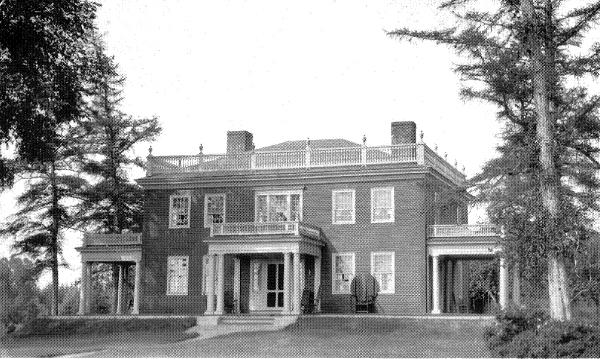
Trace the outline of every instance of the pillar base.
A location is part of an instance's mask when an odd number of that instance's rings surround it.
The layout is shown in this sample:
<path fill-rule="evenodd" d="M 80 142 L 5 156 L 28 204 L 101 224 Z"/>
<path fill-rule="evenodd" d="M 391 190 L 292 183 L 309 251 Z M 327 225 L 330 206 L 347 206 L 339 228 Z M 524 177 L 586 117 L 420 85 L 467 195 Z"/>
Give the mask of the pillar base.
<path fill-rule="evenodd" d="M 441 310 L 433 310 L 432 309 L 431 314 L 437 315 L 441 314 Z"/>

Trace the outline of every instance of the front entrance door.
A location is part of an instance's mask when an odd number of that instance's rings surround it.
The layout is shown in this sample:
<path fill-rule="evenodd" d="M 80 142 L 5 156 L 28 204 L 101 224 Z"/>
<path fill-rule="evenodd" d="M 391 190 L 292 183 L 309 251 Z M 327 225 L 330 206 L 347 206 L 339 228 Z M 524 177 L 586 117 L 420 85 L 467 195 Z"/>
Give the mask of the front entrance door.
<path fill-rule="evenodd" d="M 283 308 L 284 304 L 284 267 L 283 263 L 267 263 L 267 287 L 266 300 L 267 308 L 272 309 L 279 309 Z"/>

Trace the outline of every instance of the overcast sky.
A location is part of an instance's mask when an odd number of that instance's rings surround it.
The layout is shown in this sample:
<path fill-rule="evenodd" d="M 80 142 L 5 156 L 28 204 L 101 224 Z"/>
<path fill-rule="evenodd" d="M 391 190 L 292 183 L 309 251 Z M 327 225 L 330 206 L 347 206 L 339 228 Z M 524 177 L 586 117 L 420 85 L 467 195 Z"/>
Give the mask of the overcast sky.
<path fill-rule="evenodd" d="M 439 46 L 419 42 L 403 43 L 387 37 L 385 31 L 400 27 L 427 28 L 445 23 L 431 0 L 363 1 L 305 0 L 301 1 L 221 0 L 210 1 L 180 0 L 103 0 L 97 21 L 109 51 L 120 65 L 121 73 L 126 76 L 124 110 L 134 116 L 158 116 L 164 130 L 161 136 L 153 145 L 155 155 L 180 154 L 196 154 L 201 143 L 206 153 L 225 152 L 227 130 L 247 130 L 253 133 L 255 144 L 260 147 L 292 139 L 343 138 L 359 142 L 364 134 L 369 145 L 385 145 L 390 143 L 390 122 L 412 120 L 425 134 L 425 141 L 433 148 L 437 143 L 441 153 L 448 152 L 449 159 L 464 164 L 468 175 L 474 175 L 493 154 L 500 126 L 495 119 L 495 108 L 486 104 L 461 101 L 458 95 L 459 81 L 451 68 L 458 59 L 448 50 Z M 75 235 L 66 240 L 65 257 L 73 268 L 62 273 L 61 282 L 71 282 L 79 276 L 79 256 L 73 248 L 79 245 L 79 236 Z M 0 218 L 10 213 L 14 205 L 10 192 L 0 196 Z M 148 148 L 145 144 L 138 152 L 145 156 Z M 0 255 L 9 253 L 5 245 L 0 251 Z"/>

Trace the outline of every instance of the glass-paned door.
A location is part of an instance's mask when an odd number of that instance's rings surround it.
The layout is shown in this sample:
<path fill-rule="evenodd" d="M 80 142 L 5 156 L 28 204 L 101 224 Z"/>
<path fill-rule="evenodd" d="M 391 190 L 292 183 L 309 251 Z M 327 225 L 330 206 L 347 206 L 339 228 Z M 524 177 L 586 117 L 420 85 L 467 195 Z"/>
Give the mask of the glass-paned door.
<path fill-rule="evenodd" d="M 283 308 L 284 300 L 284 270 L 283 263 L 269 263 L 267 266 L 267 308 Z"/>

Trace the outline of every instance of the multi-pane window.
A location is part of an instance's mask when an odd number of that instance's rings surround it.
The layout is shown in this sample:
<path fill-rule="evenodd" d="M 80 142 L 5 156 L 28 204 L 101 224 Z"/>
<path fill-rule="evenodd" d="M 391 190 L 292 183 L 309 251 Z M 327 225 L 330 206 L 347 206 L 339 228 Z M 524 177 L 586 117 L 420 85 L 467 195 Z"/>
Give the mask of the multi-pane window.
<path fill-rule="evenodd" d="M 256 194 L 256 205 L 255 218 L 257 222 L 274 222 L 297 221 L 301 221 L 302 206 L 301 193 L 298 191 L 288 191 L 284 192 L 261 192 Z"/>
<path fill-rule="evenodd" d="M 332 294 L 350 294 L 351 283 L 355 275 L 355 257 L 354 253 L 333 253 L 332 256 Z"/>
<path fill-rule="evenodd" d="M 388 188 L 371 188 L 371 222 L 373 223 L 394 222 L 394 190 L 393 186 Z"/>
<path fill-rule="evenodd" d="M 395 294 L 395 252 L 371 252 L 371 273 L 379 285 L 379 293 L 386 294 Z"/>
<path fill-rule="evenodd" d="M 190 228 L 190 207 L 191 199 L 189 195 L 171 195 L 170 198 L 169 221 L 169 228 Z"/>
<path fill-rule="evenodd" d="M 215 223 L 225 223 L 226 198 L 225 194 L 205 194 L 204 219 L 204 227 L 206 228 L 210 227 Z"/>
<path fill-rule="evenodd" d="M 167 295 L 188 295 L 188 274 L 189 256 L 169 256 L 167 260 Z"/>
<path fill-rule="evenodd" d="M 334 190 L 332 193 L 332 223 L 337 224 L 350 224 L 355 222 L 355 191 L 352 189 L 346 189 L 344 190 Z"/>

